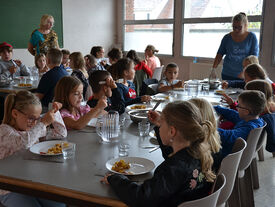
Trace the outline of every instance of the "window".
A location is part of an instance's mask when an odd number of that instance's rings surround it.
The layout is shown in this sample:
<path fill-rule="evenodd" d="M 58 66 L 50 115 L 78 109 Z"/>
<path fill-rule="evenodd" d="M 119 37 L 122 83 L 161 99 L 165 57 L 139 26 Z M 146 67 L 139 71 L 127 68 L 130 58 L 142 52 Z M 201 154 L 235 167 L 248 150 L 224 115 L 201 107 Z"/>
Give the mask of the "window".
<path fill-rule="evenodd" d="M 127 51 L 133 49 L 139 52 L 143 52 L 148 44 L 152 44 L 158 49 L 160 54 L 172 54 L 173 48 L 173 40 L 174 6 L 174 0 L 125 0 L 124 3 L 124 22 L 123 20 L 124 47 L 123 49 Z"/>
<path fill-rule="evenodd" d="M 263 0 L 190 0 L 184 0 L 183 3 L 184 10 L 183 19 L 183 32 L 182 55 L 185 56 L 209 57 L 214 58 L 216 54 L 223 36 L 232 31 L 232 26 L 231 21 L 233 16 L 240 12 L 245 12 L 248 16 L 249 23 L 248 30 L 255 33 L 259 41 L 260 33 Z"/>

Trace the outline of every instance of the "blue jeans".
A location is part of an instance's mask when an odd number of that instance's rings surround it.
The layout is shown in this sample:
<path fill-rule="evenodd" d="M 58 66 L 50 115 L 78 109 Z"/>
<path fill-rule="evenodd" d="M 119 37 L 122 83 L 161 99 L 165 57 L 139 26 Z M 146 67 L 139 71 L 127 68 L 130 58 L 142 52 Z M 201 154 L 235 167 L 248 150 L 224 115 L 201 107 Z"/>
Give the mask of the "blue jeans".
<path fill-rule="evenodd" d="M 0 195 L 0 202 L 6 207 L 63 207 L 67 206 L 65 204 L 53 201 L 40 198 L 38 198 L 22 194 L 12 192 L 5 195 Z"/>

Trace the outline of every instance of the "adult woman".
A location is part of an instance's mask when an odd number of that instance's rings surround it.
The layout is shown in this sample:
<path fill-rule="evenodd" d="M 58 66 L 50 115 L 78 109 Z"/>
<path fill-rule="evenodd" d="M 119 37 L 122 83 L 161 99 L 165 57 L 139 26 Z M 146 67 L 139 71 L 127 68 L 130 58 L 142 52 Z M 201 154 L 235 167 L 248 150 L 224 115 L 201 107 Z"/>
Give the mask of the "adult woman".
<path fill-rule="evenodd" d="M 145 61 L 146 65 L 148 65 L 151 69 L 154 74 L 154 72 L 156 67 L 160 67 L 161 65 L 159 58 L 155 56 L 155 53 L 159 51 L 160 50 L 158 50 L 152 45 L 147 45 L 146 49 L 145 50 Z"/>
<path fill-rule="evenodd" d="M 54 24 L 54 20 L 53 16 L 46 14 L 41 17 L 40 24 L 40 28 L 33 31 L 31 35 L 31 38 L 28 45 L 28 50 L 33 56 L 36 54 L 42 53 L 46 54 L 49 48 L 59 48 L 58 41 L 58 37 L 54 30 L 52 30 L 52 28 Z"/>
<path fill-rule="evenodd" d="M 245 13 L 239 13 L 233 17 L 232 21 L 233 31 L 225 35 L 222 40 L 218 51 L 213 64 L 213 68 L 216 68 L 222 59 L 223 55 L 226 55 L 224 60 L 222 74 L 222 80 L 234 80 L 241 79 L 237 76 L 242 72 L 242 62 L 245 57 L 252 55 L 258 56 L 259 49 L 257 39 L 254 33 L 248 31 L 248 21 L 247 17 Z"/>

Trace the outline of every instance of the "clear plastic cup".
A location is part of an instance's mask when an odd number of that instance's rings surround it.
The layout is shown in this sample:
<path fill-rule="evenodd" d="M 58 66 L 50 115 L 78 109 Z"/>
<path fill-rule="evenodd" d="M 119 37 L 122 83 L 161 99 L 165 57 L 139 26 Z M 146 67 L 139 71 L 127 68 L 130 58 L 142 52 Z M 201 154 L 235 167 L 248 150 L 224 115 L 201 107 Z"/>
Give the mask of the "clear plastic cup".
<path fill-rule="evenodd" d="M 138 123 L 139 135 L 142 137 L 147 136 L 149 135 L 150 127 L 150 123 L 148 122 L 140 122 Z"/>
<path fill-rule="evenodd" d="M 63 158 L 66 159 L 73 159 L 75 155 L 76 144 L 74 143 L 63 142 L 61 145 L 62 146 L 62 150 Z"/>

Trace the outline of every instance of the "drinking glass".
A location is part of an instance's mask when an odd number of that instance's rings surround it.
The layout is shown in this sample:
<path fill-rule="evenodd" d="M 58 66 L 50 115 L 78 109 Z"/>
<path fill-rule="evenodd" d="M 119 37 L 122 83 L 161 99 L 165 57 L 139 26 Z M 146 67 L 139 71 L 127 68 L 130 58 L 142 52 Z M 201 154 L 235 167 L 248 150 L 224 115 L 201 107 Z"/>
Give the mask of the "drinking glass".
<path fill-rule="evenodd" d="M 70 143 L 64 142 L 60 145 L 62 146 L 62 150 L 63 158 L 66 159 L 73 159 L 75 155 L 75 151 L 76 145 L 75 143 Z"/>
<path fill-rule="evenodd" d="M 150 127 L 150 123 L 148 122 L 140 122 L 138 123 L 139 135 L 142 137 L 144 137 L 149 135 Z"/>

